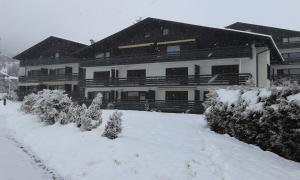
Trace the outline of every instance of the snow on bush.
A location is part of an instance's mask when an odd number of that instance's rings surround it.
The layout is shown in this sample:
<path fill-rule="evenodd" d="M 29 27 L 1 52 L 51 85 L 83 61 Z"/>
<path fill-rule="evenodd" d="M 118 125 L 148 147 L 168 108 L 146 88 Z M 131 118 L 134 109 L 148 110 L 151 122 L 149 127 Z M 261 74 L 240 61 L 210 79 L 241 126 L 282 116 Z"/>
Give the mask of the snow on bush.
<path fill-rule="evenodd" d="M 46 90 L 45 88 L 45 90 L 38 92 L 39 99 L 36 102 L 34 106 L 35 112 L 40 118 L 41 120 L 42 121 L 50 125 L 55 123 L 58 122 L 61 124 L 67 124 L 69 123 L 69 119 L 67 117 L 67 113 L 68 115 L 69 108 L 72 104 L 72 100 L 69 98 L 67 94 L 64 94 L 64 91 L 56 90 Z"/>
<path fill-rule="evenodd" d="M 36 94 L 31 94 L 25 97 L 21 107 L 21 110 L 27 113 L 33 113 L 39 116 L 41 120 L 47 124 L 53 124 L 57 122 L 62 123 L 60 124 L 65 124 L 69 123 L 68 113 L 70 105 L 71 106 L 72 106 L 72 102 L 70 98 L 65 94 L 64 95 L 64 91 L 56 90 L 48 90 L 44 89 L 46 90 L 40 91 Z"/>
<path fill-rule="evenodd" d="M 220 89 L 218 90 L 217 91 L 218 96 L 218 101 L 222 102 L 222 103 L 230 105 L 232 104 L 236 104 L 238 102 L 239 98 L 238 99 L 240 92 L 240 90 L 229 90 L 231 91 L 224 89 Z"/>
<path fill-rule="evenodd" d="M 94 99 L 88 109 L 84 103 L 82 106 L 73 104 L 72 100 L 62 91 L 56 90 L 48 90 L 44 89 L 46 90 L 40 91 L 36 94 L 32 94 L 25 97 L 21 107 L 21 110 L 27 113 L 32 113 L 38 115 L 41 120 L 47 124 L 53 124 L 57 122 L 61 124 L 76 123 L 78 127 L 79 127 L 83 130 L 91 130 L 98 127 L 102 123 L 102 119 L 101 115 L 102 113 L 100 108 L 102 103 L 102 95 L 99 93 Z"/>
<path fill-rule="evenodd" d="M 204 103 L 207 107 L 205 114 L 209 125 L 212 130 L 222 134 L 226 133 L 238 139 L 248 143 L 255 144 L 265 150 L 269 150 L 289 159 L 295 160 L 300 162 L 300 117 L 299 94 L 300 90 L 299 87 L 294 86 L 292 87 L 272 88 L 268 89 L 254 88 L 226 89 L 218 90 L 209 94 L 208 97 L 208 101 Z M 240 90 L 240 94 L 236 92 Z"/>
<path fill-rule="evenodd" d="M 33 94 L 30 94 L 23 98 L 25 99 L 23 101 L 20 109 L 24 112 L 27 113 L 32 113 L 33 111 L 33 107 L 37 100 L 37 95 L 32 93 Z"/>
<path fill-rule="evenodd" d="M 98 93 L 96 97 L 93 100 L 90 106 L 85 110 L 82 111 L 84 112 L 80 115 L 82 116 L 81 118 L 80 127 L 82 130 L 86 130 L 89 131 L 96 128 L 102 123 L 102 119 L 101 115 L 102 115 L 101 109 L 102 99 L 102 94 L 100 93 Z"/>
<path fill-rule="evenodd" d="M 104 133 L 101 135 L 110 139 L 114 139 L 118 137 L 118 134 L 122 132 L 122 113 L 117 111 L 115 111 L 111 116 L 110 114 L 109 120 L 106 125 L 105 128 Z"/>

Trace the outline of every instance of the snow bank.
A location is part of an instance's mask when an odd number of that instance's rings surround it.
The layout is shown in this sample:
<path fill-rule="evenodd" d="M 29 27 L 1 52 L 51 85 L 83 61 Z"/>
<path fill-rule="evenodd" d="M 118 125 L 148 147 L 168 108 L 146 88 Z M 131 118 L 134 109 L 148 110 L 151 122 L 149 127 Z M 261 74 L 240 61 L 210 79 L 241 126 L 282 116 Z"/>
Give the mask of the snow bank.
<path fill-rule="evenodd" d="M 293 95 L 287 97 L 288 101 L 297 103 L 300 107 L 300 93 Z"/>
<path fill-rule="evenodd" d="M 241 96 L 242 99 L 246 101 L 249 105 L 253 105 L 257 103 L 258 101 L 258 91 L 256 90 L 250 90 L 252 91 L 247 91 L 243 94 Z"/>
<path fill-rule="evenodd" d="M 272 92 L 269 90 L 265 88 L 261 88 L 263 89 L 260 89 L 259 97 L 263 98 L 267 98 L 271 96 Z"/>
<path fill-rule="evenodd" d="M 214 180 L 254 180 L 280 180 L 284 179 L 293 180 L 299 180 L 300 174 L 300 164 L 282 158 L 272 153 L 263 151 L 252 145 L 248 145 L 228 136 L 216 134 L 208 129 L 204 116 L 200 115 L 130 111 L 123 111 L 123 131 L 118 139 L 110 140 L 102 136 L 105 122 L 98 129 L 83 132 L 73 124 L 63 125 L 42 126 L 37 117 L 17 111 L 19 104 L 13 104 L 9 102 L 7 107 L 0 106 L 0 118 L 6 123 L 6 127 L 13 131 L 16 138 L 32 151 L 50 167 L 55 170 L 66 179 L 79 180 L 111 179 L 134 180 L 167 180 L 197 180 L 201 179 Z M 103 110 L 103 118 L 106 122 L 113 111 Z"/>
<path fill-rule="evenodd" d="M 216 91 L 218 96 L 218 101 L 223 102 L 225 104 L 230 104 L 228 105 L 235 104 L 238 102 L 240 94 L 240 90 L 234 90 L 224 89 L 220 89 Z"/>

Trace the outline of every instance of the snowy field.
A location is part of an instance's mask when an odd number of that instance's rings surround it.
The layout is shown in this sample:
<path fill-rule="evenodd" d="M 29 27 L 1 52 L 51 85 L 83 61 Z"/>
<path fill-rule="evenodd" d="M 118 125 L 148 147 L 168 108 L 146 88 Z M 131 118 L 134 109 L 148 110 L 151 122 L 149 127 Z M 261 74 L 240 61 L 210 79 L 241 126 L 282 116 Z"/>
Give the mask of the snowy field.
<path fill-rule="evenodd" d="M 265 152 L 254 146 L 246 144 L 225 135 L 220 135 L 210 131 L 206 126 L 206 122 L 202 115 L 155 113 L 157 112 L 123 111 L 123 131 L 119 139 L 112 140 L 102 137 L 105 122 L 113 111 L 103 110 L 104 123 L 98 128 L 89 132 L 81 132 L 74 124 L 64 125 L 43 126 L 35 116 L 18 112 L 19 104 L 8 102 L 8 106 L 4 107 L 0 103 L 1 128 L 9 130 L 11 134 L 31 152 L 40 158 L 42 162 L 66 179 L 79 180 L 93 180 L 97 179 L 110 180 L 180 180 L 261 180 L 300 180 L 300 164 L 282 158 L 270 152 Z"/>

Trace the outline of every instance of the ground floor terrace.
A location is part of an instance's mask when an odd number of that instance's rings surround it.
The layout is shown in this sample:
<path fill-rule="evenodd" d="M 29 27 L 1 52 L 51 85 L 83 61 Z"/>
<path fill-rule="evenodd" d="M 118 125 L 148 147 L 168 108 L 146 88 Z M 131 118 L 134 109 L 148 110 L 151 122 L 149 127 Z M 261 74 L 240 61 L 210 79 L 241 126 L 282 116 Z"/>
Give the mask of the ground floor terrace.
<path fill-rule="evenodd" d="M 58 90 L 62 90 L 64 91 L 71 96 L 75 98 L 79 97 L 79 91 L 78 82 L 74 82 L 70 81 L 71 82 L 59 82 L 53 83 L 55 82 L 47 83 L 20 83 L 17 90 L 17 93 L 19 100 L 23 100 L 24 97 L 29 94 L 33 93 L 37 93 L 38 91 L 42 91 L 43 89 Z"/>

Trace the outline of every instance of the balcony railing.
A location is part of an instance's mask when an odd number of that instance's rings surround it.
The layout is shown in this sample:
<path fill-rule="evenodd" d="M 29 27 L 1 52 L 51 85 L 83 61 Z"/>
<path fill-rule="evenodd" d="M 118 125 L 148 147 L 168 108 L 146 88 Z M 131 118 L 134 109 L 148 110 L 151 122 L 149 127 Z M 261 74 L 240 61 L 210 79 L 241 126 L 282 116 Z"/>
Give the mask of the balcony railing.
<path fill-rule="evenodd" d="M 273 81 L 273 82 L 278 83 L 283 83 L 288 81 L 291 82 L 295 82 L 300 83 L 300 74 L 292 74 L 288 75 L 277 75 L 272 77 Z"/>
<path fill-rule="evenodd" d="M 222 48 L 202 49 L 184 50 L 179 52 L 173 53 L 162 52 L 143 54 L 138 54 L 127 56 L 113 56 L 108 58 L 98 59 L 88 59 L 81 61 L 80 65 L 84 67 L 95 66 L 121 65 L 128 64 L 152 63 L 159 62 L 182 61 L 195 60 L 201 60 L 227 58 L 235 58 L 250 57 L 252 56 L 252 52 L 250 47 L 228 47 L 226 48 Z"/>
<path fill-rule="evenodd" d="M 203 113 L 204 109 L 204 106 L 202 105 L 202 101 L 198 101 L 178 100 L 116 100 L 112 101 L 103 101 L 102 104 L 102 108 L 107 109 L 131 110 L 150 111 L 154 111 L 173 112 L 180 112 L 199 113 Z M 90 104 L 92 100 L 85 100 L 87 99 L 79 101 L 82 103 L 86 103 L 84 104 L 90 105 Z"/>
<path fill-rule="evenodd" d="M 30 59 L 22 60 L 20 61 L 20 65 L 21 67 L 28 66 L 38 66 L 43 65 L 60 64 L 78 63 L 82 60 L 80 59 L 69 57 L 51 58 L 50 57 L 48 58 L 44 57 L 46 58 L 42 58 Z"/>
<path fill-rule="evenodd" d="M 128 78 L 108 79 L 104 80 L 90 79 L 86 79 L 80 82 L 81 86 L 88 87 L 125 87 L 148 86 L 187 86 L 210 85 L 242 85 L 246 83 L 249 78 L 251 78 L 251 74 L 245 73 L 238 74 L 227 74 L 205 75 L 201 75 L 179 76 L 170 76 L 172 77 L 164 76 L 157 76 L 141 78 L 142 77 L 132 78 Z"/>
<path fill-rule="evenodd" d="M 68 74 L 70 75 L 62 74 L 58 74 L 54 75 L 42 75 L 26 76 L 20 76 L 19 78 L 19 82 L 35 82 L 52 81 L 77 81 L 78 79 L 78 74 Z"/>

